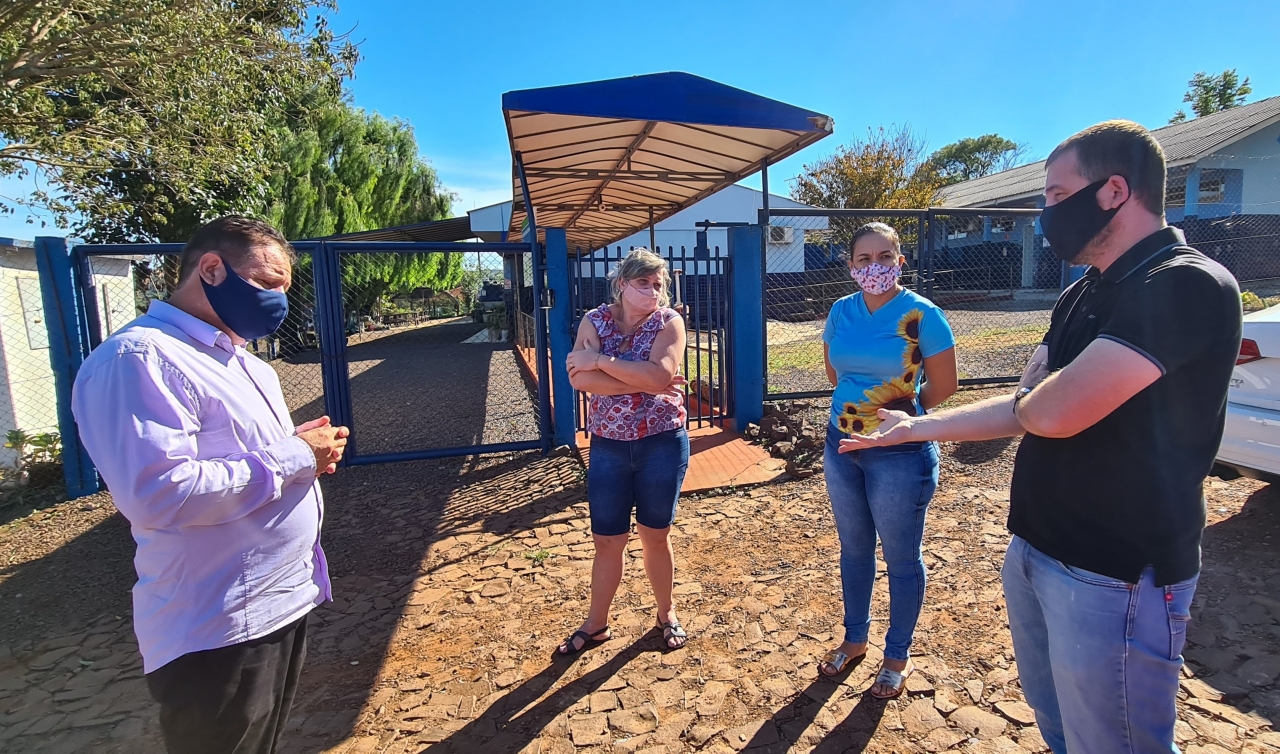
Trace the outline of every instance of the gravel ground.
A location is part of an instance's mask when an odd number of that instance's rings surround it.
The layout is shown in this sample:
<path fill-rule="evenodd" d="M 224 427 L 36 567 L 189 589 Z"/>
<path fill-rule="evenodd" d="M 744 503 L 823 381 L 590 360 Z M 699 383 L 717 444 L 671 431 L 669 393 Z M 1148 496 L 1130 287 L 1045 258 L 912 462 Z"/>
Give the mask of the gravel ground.
<path fill-rule="evenodd" d="M 877 667 L 879 651 L 836 684 L 817 678 L 816 660 L 838 637 L 840 612 L 835 539 L 822 476 L 683 499 L 675 531 L 679 606 L 694 639 L 684 650 L 662 653 L 635 540 L 612 618 L 616 639 L 569 662 L 550 659 L 553 647 L 577 625 L 586 607 L 591 557 L 581 468 L 573 459 L 520 454 L 356 468 L 326 480 L 326 549 L 333 569 L 336 601 L 314 613 L 307 666 L 286 740 L 287 752 L 710 752 L 751 751 L 996 752 L 1044 751 L 1019 689 L 999 585 L 1009 478 L 1016 441 L 943 445 L 942 483 L 931 507 L 924 544 L 931 582 L 914 652 L 919 670 L 902 699 L 884 704 L 863 696 Z M 105 496 L 63 504 L 0 529 L 0 751 L 156 753 L 162 751 L 128 623 L 131 542 Z M 1204 571 L 1195 603 L 1179 710 L 1178 741 L 1189 754 L 1280 751 L 1280 719 L 1280 495 L 1258 481 L 1210 482 Z M 884 578 L 875 590 L 873 643 L 881 641 L 888 612 Z M 976 400 L 993 391 L 966 391 L 953 400 Z"/>

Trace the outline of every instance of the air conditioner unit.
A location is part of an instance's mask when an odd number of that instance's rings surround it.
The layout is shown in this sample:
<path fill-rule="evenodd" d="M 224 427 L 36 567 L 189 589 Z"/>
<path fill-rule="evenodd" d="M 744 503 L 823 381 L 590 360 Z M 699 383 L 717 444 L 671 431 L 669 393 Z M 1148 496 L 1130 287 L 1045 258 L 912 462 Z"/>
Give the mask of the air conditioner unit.
<path fill-rule="evenodd" d="M 791 244 L 793 241 L 793 228 L 788 226 L 768 226 L 768 244 Z"/>

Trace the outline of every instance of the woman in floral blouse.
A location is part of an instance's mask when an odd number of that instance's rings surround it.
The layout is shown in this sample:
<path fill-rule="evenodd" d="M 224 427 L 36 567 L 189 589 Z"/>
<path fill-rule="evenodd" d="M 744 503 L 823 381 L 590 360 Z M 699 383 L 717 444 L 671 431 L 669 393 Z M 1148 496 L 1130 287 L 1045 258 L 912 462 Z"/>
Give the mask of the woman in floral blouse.
<path fill-rule="evenodd" d="M 683 647 L 688 637 L 678 621 L 672 600 L 674 567 L 669 535 L 689 457 L 689 444 L 685 426 L 684 381 L 677 373 L 686 344 L 683 318 L 668 306 L 671 278 L 663 259 L 647 249 L 636 249 L 616 267 L 611 277 L 613 300 L 586 314 L 580 325 L 574 350 L 566 359 L 572 387 L 590 394 L 588 429 L 591 433 L 588 490 L 592 534 L 596 552 L 592 570 L 591 603 L 587 620 L 557 649 L 561 655 L 571 655 L 611 638 L 608 624 L 610 607 L 622 576 L 624 555 L 634 508 L 637 533 L 643 545 L 644 566 L 657 601 L 657 625 L 662 630 L 667 648 Z"/>
<path fill-rule="evenodd" d="M 915 415 L 938 405 L 957 390 L 956 341 L 940 309 L 928 300 L 904 288 L 898 281 L 904 261 L 895 229 L 882 223 L 869 223 L 856 231 L 850 243 L 849 271 L 861 290 L 836 301 L 829 313 L 823 337 L 827 376 L 835 388 L 824 456 L 824 472 L 840 543 L 840 567 L 844 607 L 845 642 L 826 656 L 819 669 L 824 675 L 836 675 L 867 653 L 871 600 L 876 573 L 876 543 L 879 538 L 887 567 L 890 613 L 882 668 L 870 691 L 874 697 L 891 698 L 900 694 L 911 671 L 909 650 L 924 598 L 926 577 L 921 548 L 926 509 L 937 486 L 939 458 L 935 442 L 841 452 L 839 441 L 853 434 L 870 434 L 879 424 L 878 409 L 900 410 Z"/>

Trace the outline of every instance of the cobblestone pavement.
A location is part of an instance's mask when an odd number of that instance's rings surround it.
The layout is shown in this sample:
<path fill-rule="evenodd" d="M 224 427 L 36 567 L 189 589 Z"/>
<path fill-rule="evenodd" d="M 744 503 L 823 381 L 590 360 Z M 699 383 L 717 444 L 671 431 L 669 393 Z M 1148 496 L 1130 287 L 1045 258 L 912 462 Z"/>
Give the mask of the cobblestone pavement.
<path fill-rule="evenodd" d="M 927 522 L 926 550 L 931 582 L 914 652 L 918 669 L 901 699 L 884 704 L 864 695 L 879 664 L 879 649 L 837 683 L 819 679 L 815 660 L 838 640 L 840 610 L 835 538 L 821 476 L 682 500 L 675 533 L 679 607 L 693 639 L 685 649 L 663 653 L 636 540 L 629 547 L 628 570 L 613 613 L 614 640 L 571 661 L 551 659 L 553 648 L 583 617 L 592 562 L 581 469 L 573 459 L 521 455 L 350 469 L 325 483 L 329 510 L 324 539 L 334 571 L 335 602 L 314 612 L 306 668 L 284 746 L 286 752 L 564 752 L 941 752 L 1037 752 L 1045 750 L 1019 688 L 998 576 L 1006 541 L 1007 470 L 1017 442 L 944 446 L 943 481 Z M 22 540 L 25 555 L 0 562 L 0 611 L 38 603 L 43 620 L 21 615 L 0 624 L 0 751 L 159 753 L 156 709 L 148 697 L 129 623 L 127 531 L 100 498 L 101 510 L 32 516 L 0 529 L 0 552 Z M 1210 481 L 1204 572 L 1196 602 L 1179 705 L 1178 742 L 1189 754 L 1280 752 L 1280 580 L 1280 495 L 1256 481 Z M 92 561 L 92 570 L 55 569 L 56 554 L 90 535 L 109 556 Z M 888 594 L 882 577 L 875 590 L 873 643 L 884 635 Z"/>

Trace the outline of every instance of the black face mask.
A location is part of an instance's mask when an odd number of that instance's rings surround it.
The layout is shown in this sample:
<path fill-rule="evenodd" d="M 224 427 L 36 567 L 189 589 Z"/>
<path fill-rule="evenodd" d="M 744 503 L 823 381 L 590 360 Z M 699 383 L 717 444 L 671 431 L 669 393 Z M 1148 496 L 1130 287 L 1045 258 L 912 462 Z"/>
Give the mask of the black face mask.
<path fill-rule="evenodd" d="M 1107 225 L 1127 200 L 1113 209 L 1104 210 L 1097 204 L 1096 193 L 1110 178 L 1092 183 L 1056 204 L 1044 208 L 1040 217 L 1041 229 L 1053 252 L 1058 258 L 1069 263 L 1073 262 L 1085 248 Z"/>

